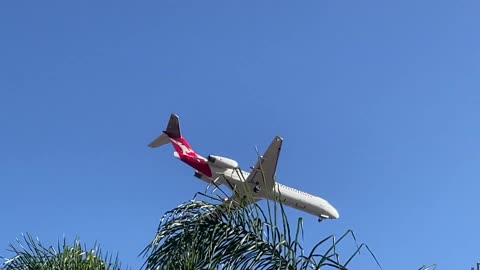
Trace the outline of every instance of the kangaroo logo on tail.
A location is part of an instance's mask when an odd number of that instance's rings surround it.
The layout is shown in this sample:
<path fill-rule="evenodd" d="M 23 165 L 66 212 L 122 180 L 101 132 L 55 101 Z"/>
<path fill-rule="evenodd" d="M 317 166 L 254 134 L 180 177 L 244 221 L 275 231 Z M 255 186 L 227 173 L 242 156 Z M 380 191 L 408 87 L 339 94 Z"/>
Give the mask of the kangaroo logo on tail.
<path fill-rule="evenodd" d="M 187 155 L 194 154 L 196 153 L 189 147 L 184 144 L 180 141 L 174 139 L 170 139 L 170 141 L 180 149 L 183 155 Z"/>

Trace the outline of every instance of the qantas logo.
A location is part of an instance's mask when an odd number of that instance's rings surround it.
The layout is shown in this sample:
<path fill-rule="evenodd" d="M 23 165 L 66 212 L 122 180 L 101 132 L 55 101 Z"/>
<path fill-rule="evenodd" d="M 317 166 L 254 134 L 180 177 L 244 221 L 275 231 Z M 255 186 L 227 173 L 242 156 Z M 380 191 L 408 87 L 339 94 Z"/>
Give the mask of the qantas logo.
<path fill-rule="evenodd" d="M 190 148 L 184 145 L 182 142 L 171 139 L 171 142 L 178 146 L 181 150 L 183 155 L 188 155 L 192 153 L 194 153 L 194 151 Z"/>

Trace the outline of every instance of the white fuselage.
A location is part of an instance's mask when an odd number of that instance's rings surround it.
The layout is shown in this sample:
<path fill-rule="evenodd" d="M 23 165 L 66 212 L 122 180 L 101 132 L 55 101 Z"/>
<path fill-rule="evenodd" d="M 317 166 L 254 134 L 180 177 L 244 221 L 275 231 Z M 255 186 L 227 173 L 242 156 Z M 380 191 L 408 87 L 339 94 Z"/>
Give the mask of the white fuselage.
<path fill-rule="evenodd" d="M 316 216 L 321 220 L 326 219 L 338 219 L 339 215 L 336 209 L 328 202 L 321 198 L 278 183 L 275 180 L 276 170 L 283 140 L 280 136 L 275 136 L 270 145 L 261 157 L 260 155 L 251 173 L 240 170 L 237 161 L 225 157 L 210 155 L 206 158 L 197 154 L 183 136 L 180 127 L 179 117 L 175 114 L 171 114 L 166 130 L 162 134 L 149 144 L 150 147 L 155 148 L 171 143 L 175 150 L 174 156 L 194 169 L 196 177 L 204 181 L 218 185 L 224 184 L 233 190 L 234 194 L 225 201 L 238 201 L 238 196 L 245 198 L 252 198 L 254 202 L 264 198 L 269 200 L 278 201 L 288 206 Z"/>
<path fill-rule="evenodd" d="M 261 188 L 259 191 L 255 192 L 254 189 L 256 185 L 253 183 L 248 183 L 244 180 L 248 178 L 249 173 L 238 169 L 222 169 L 211 166 L 213 175 L 210 179 L 204 176 L 201 179 L 208 182 L 213 180 L 212 179 L 218 179 L 214 182 L 218 184 L 223 184 L 241 194 L 261 199 L 265 198 L 265 199 L 282 202 L 283 204 L 316 216 L 322 219 L 335 219 L 339 218 L 338 211 L 327 201 L 319 197 L 310 194 L 276 182 L 272 192 Z"/>

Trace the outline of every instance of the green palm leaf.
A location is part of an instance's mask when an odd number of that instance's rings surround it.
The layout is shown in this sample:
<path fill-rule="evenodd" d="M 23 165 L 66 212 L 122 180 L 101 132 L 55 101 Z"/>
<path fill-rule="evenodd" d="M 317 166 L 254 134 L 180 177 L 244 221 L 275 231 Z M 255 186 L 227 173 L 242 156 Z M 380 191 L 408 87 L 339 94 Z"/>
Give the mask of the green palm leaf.
<path fill-rule="evenodd" d="M 100 248 L 97 244 L 91 249 L 82 246 L 80 240 L 76 239 L 72 245 L 68 245 L 65 239 L 61 242 L 59 241 L 56 248 L 52 246 L 46 247 L 37 239 L 33 238 L 30 234 L 24 234 L 22 240 L 17 240 L 17 244 L 10 244 L 8 251 L 10 251 L 13 255 L 10 259 L 5 258 L 5 263 L 0 269 L 3 270 L 101 270 L 120 270 L 120 263 L 117 257 L 108 256 L 108 254 L 103 256 Z"/>
<path fill-rule="evenodd" d="M 155 238 L 141 253 L 147 258 L 144 267 L 149 270 L 174 269 L 316 269 L 324 268 L 339 269 L 347 269 L 347 265 L 358 253 L 364 247 L 373 255 L 365 244 L 360 245 L 352 256 L 344 263 L 339 262 L 336 246 L 349 235 L 356 242 L 353 232 L 348 231 L 337 240 L 334 236 L 329 236 L 319 242 L 311 252 L 306 253 L 301 244 L 301 238 L 303 234 L 303 224 L 302 219 L 298 220 L 295 232 L 291 234 L 291 227 L 282 205 L 278 203 L 268 204 L 266 213 L 255 203 L 234 211 L 230 211 L 220 204 L 215 204 L 210 201 L 222 202 L 216 198 L 202 194 L 204 198 L 211 200 L 192 200 L 169 211 L 162 217 Z M 326 251 L 322 253 L 317 253 L 321 246 Z"/>

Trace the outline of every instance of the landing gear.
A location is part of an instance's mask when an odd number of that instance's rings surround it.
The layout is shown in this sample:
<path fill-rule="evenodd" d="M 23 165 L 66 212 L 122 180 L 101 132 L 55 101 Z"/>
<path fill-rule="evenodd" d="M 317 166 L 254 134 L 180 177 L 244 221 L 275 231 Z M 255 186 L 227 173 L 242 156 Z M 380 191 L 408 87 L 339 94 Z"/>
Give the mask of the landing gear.
<path fill-rule="evenodd" d="M 256 182 L 256 185 L 253 190 L 255 193 L 259 193 L 261 191 L 261 187 L 259 186 L 259 182 Z"/>
<path fill-rule="evenodd" d="M 323 214 L 321 214 L 318 219 L 318 222 L 320 222 L 324 220 L 325 219 L 330 219 L 330 216 Z"/>

